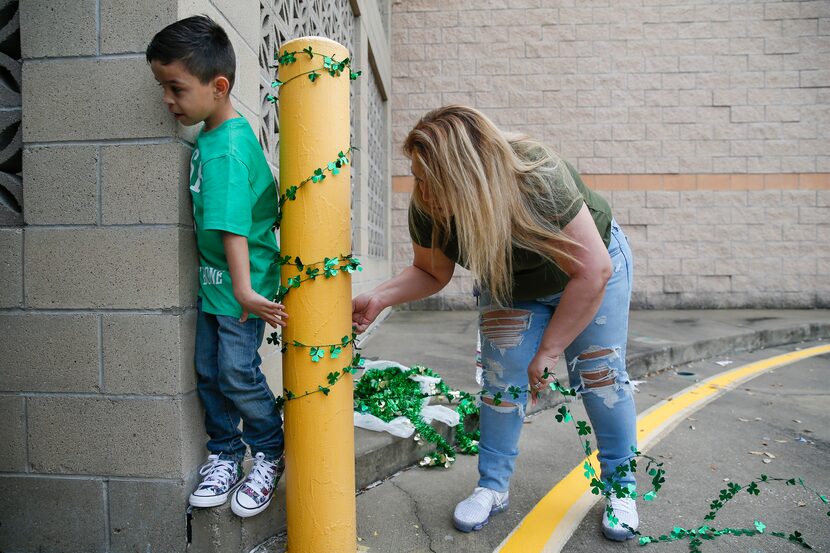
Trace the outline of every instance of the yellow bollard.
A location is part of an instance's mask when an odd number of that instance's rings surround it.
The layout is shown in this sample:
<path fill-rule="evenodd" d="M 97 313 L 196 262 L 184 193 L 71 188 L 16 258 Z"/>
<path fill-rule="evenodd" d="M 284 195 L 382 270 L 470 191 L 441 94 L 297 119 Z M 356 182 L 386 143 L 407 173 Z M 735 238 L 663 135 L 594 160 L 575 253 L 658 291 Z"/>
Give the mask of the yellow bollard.
<path fill-rule="evenodd" d="M 285 425 L 288 546 L 289 553 L 354 553 L 356 549 L 356 516 L 353 413 L 353 379 L 345 373 L 328 394 L 318 393 L 287 401 L 284 408 Z M 326 70 L 317 70 L 319 76 L 312 82 L 305 73 L 323 67 L 323 59 L 317 53 L 343 61 L 349 54 L 347 49 L 334 41 L 320 37 L 303 37 L 284 43 L 279 53 L 296 52 L 296 62 L 279 66 L 278 79 L 284 83 L 279 90 L 279 178 L 281 193 L 311 176 L 317 168 L 326 168 L 327 163 L 338 159 L 338 152 L 348 152 L 350 137 L 349 92 L 349 69 L 339 76 L 330 76 Z M 351 336 L 351 276 L 340 271 L 335 277 L 304 281 L 299 288 L 292 288 L 284 300 L 289 318 L 283 333 L 284 344 L 290 344 L 283 356 L 284 387 L 297 396 L 326 385 L 328 373 L 341 373 L 352 358 L 352 346 L 344 348 L 338 358 L 332 360 L 326 347 L 324 359 L 313 363 L 308 348 L 290 346 L 295 340 L 308 345 L 338 344 L 344 336 Z M 303 264 L 319 263 L 322 273 L 323 259 L 351 253 L 350 188 L 350 165 L 345 165 L 337 176 L 328 172 L 321 182 L 307 182 L 296 193 L 296 200 L 286 202 L 283 208 L 280 242 L 283 256 L 301 257 Z M 287 287 L 287 279 L 300 273 L 294 264 L 282 266 L 281 284 Z M 310 46 L 315 55 L 311 57 L 302 51 Z"/>

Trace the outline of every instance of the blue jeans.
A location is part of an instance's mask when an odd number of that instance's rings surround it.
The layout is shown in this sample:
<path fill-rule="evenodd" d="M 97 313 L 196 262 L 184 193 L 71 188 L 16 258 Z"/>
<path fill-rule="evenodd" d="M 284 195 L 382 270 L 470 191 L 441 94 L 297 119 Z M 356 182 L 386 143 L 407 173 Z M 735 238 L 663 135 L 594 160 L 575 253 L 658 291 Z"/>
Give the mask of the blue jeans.
<path fill-rule="evenodd" d="M 235 317 L 213 315 L 203 311 L 199 299 L 196 339 L 195 360 L 198 392 L 205 410 L 205 426 L 209 439 L 207 449 L 213 454 L 241 461 L 244 457 L 247 443 L 253 455 L 262 451 L 268 461 L 282 456 L 284 446 L 282 420 L 273 395 L 260 368 L 261 358 L 257 352 L 263 338 L 265 323 L 260 319 L 254 318 L 242 323 Z M 239 429 L 240 419 L 243 424 L 241 433 Z"/>
<path fill-rule="evenodd" d="M 631 448 L 636 445 L 636 411 L 633 398 L 633 389 L 626 371 L 625 360 L 633 269 L 632 255 L 625 235 L 614 221 L 609 251 L 612 264 L 612 275 L 606 287 L 602 303 L 592 321 L 565 350 L 570 385 L 577 390 L 582 399 L 590 420 L 597 443 L 603 480 L 610 481 L 617 466 L 627 462 L 632 456 Z M 485 293 L 480 308 L 479 329 L 482 339 L 483 383 L 486 397 L 493 397 L 500 392 L 503 401 L 514 405 L 492 405 L 482 402 L 480 416 L 481 439 L 479 445 L 479 485 L 502 492 L 507 491 L 518 453 L 518 444 L 527 402 L 527 367 L 539 348 L 542 336 L 563 294 L 559 293 L 529 301 L 515 301 L 506 308 L 491 306 Z M 578 356 L 607 350 L 611 353 L 582 360 Z M 524 391 L 517 400 L 507 391 L 511 385 Z M 633 474 L 613 481 L 626 485 L 634 482 Z"/>

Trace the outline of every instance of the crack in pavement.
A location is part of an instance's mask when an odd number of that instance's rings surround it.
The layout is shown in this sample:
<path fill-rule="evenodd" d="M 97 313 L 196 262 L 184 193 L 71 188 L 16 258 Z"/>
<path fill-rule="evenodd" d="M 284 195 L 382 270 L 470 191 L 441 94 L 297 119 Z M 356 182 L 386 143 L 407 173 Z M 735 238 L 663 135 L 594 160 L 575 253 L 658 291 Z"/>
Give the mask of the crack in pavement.
<path fill-rule="evenodd" d="M 390 479 L 388 482 L 405 494 L 412 504 L 415 517 L 419 524 L 419 526 L 427 537 L 429 541 L 428 545 L 430 553 L 439 553 L 433 549 L 433 539 L 420 517 L 418 510 L 418 503 L 412 495 L 406 490 Z"/>

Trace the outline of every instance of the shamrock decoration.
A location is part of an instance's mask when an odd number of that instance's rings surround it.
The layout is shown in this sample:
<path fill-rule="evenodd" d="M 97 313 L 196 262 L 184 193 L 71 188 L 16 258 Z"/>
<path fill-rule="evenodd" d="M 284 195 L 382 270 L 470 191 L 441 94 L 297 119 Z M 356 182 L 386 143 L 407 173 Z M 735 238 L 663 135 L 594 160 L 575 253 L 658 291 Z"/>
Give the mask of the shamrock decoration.
<path fill-rule="evenodd" d="M 280 55 L 277 50 L 274 55 L 277 66 L 282 65 L 284 66 L 294 64 L 297 60 L 296 55 L 302 53 L 308 55 L 310 60 L 316 57 L 323 57 L 323 66 L 301 73 L 283 82 L 277 79 L 270 84 L 274 89 L 285 85 L 294 79 L 302 75 L 306 75 L 309 81 L 313 83 L 320 77 L 321 73 L 327 73 L 332 77 L 338 77 L 348 69 L 349 71 L 348 75 L 350 80 L 355 80 L 363 73 L 360 71 L 351 71 L 351 61 L 348 57 L 341 61 L 336 60 L 334 55 L 328 56 L 314 51 L 310 45 L 299 51 L 287 51 Z M 276 103 L 277 98 L 270 95 L 267 98 L 269 102 Z"/>
<path fill-rule="evenodd" d="M 570 422 L 572 419 L 572 417 L 566 406 L 562 405 L 557 411 L 558 413 L 554 418 L 559 422 Z"/>
<path fill-rule="evenodd" d="M 312 346 L 310 349 L 310 355 L 313 362 L 319 362 L 325 355 L 324 351 L 321 347 Z"/>

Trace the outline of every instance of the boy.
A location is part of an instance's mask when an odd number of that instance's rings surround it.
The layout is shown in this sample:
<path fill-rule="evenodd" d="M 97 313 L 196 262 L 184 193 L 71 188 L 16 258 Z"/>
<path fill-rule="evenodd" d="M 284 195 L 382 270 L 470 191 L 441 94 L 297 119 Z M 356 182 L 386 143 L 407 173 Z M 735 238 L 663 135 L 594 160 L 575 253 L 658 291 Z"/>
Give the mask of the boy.
<path fill-rule="evenodd" d="M 229 96 L 235 78 L 235 54 L 225 31 L 208 17 L 195 16 L 171 24 L 154 36 L 145 54 L 152 71 L 163 90 L 163 102 L 178 121 L 189 126 L 204 122 L 195 144 L 191 160 L 190 187 L 200 265 L 200 280 L 195 359 L 198 391 L 205 410 L 205 420 L 210 456 L 199 472 L 204 478 L 188 500 L 193 507 L 212 507 L 224 504 L 230 496 L 232 511 L 242 517 L 254 516 L 268 507 L 282 471 L 281 459 L 284 446 L 282 422 L 274 397 L 260 369 L 261 358 L 258 353 L 266 321 L 273 326 L 285 326 L 286 315 L 281 304 L 268 300 L 275 297 L 280 274 L 275 263 L 278 253 L 274 230 L 278 203 L 274 179 L 256 137 L 246 120 L 235 111 Z M 248 444 L 254 457 L 254 467 L 244 480 L 241 465 Z"/>

